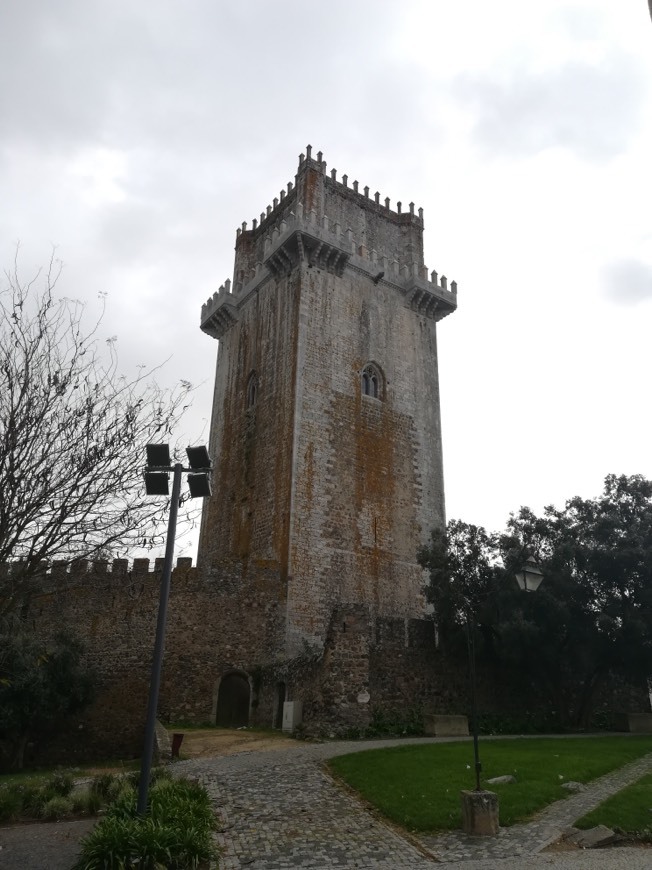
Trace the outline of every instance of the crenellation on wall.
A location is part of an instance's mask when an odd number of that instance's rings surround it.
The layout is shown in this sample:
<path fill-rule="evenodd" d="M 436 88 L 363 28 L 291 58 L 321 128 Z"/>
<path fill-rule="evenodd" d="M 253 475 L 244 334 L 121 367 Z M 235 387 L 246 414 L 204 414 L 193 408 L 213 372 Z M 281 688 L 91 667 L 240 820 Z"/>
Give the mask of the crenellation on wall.
<path fill-rule="evenodd" d="M 295 210 L 287 212 L 257 240 L 254 252 L 245 264 L 236 262 L 235 289 L 232 294 L 228 280 L 202 307 L 200 324 L 203 330 L 218 339 L 237 322 L 240 312 L 254 293 L 274 277 L 286 274 L 307 261 L 311 267 L 328 269 L 341 276 L 347 268 L 371 276 L 376 283 L 390 284 L 403 294 L 406 303 L 419 313 L 440 320 L 456 309 L 457 283 L 453 282 L 449 292 L 446 277 L 438 278 L 436 270 L 430 273 L 423 262 L 422 245 L 407 245 L 403 253 L 412 259 L 396 259 L 395 252 L 396 239 L 384 238 L 374 231 L 372 237 L 384 242 L 384 248 L 367 244 L 367 231 L 364 226 L 357 236 L 350 225 L 342 232 L 343 222 L 330 214 L 319 215 L 315 208 L 305 212 L 300 201 Z M 377 270 L 382 260 L 382 273 Z"/>
<path fill-rule="evenodd" d="M 309 156 L 300 155 L 295 184 L 288 183 L 286 195 L 284 190 L 260 216 L 260 222 L 252 220 L 252 229 L 247 231 L 246 222 L 236 230 L 236 261 L 234 271 L 234 283 L 236 287 L 243 285 L 257 263 L 263 260 L 261 239 L 268 234 L 283 220 L 287 220 L 292 210 L 302 220 L 300 211 L 314 212 L 318 222 L 325 213 L 333 215 L 339 212 L 353 217 L 362 233 L 353 225 L 354 235 L 364 238 L 367 229 L 371 234 L 387 237 L 385 246 L 373 245 L 379 252 L 382 247 L 401 250 L 401 261 L 423 263 L 422 231 L 423 227 L 423 208 L 416 215 L 414 203 L 410 203 L 410 212 L 402 212 L 400 205 L 395 212 L 390 207 L 391 201 L 387 196 L 382 206 L 380 202 L 380 193 L 376 192 L 373 202 L 369 197 L 369 187 L 365 185 L 363 194 L 359 192 L 358 182 L 349 188 L 347 174 L 338 183 L 336 170 L 326 175 L 326 163 L 319 151 L 316 160 Z M 351 221 L 341 219 L 340 224 L 345 225 Z M 305 152 L 312 154 L 311 148 Z"/>
<path fill-rule="evenodd" d="M 64 578 L 70 580 L 73 585 L 82 584 L 88 579 L 96 579 L 102 577 L 118 579 L 130 574 L 152 573 L 162 570 L 164 558 L 156 558 L 153 564 L 149 558 L 136 558 L 131 561 L 122 557 L 111 560 L 101 559 L 96 560 L 84 559 L 43 561 L 40 565 L 38 573 L 39 581 L 39 589 L 47 590 Z M 25 563 L 17 561 L 10 563 L 0 563 L 0 583 L 23 575 Z M 192 569 L 192 557 L 178 557 L 173 572 L 178 573 Z"/>

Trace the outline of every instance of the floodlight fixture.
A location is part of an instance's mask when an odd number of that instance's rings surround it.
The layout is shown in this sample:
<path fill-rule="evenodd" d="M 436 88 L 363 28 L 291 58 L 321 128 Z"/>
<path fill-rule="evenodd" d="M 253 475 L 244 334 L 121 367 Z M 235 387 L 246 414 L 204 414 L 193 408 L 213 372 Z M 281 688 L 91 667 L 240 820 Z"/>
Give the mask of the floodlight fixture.
<path fill-rule="evenodd" d="M 165 472 L 155 472 L 145 470 L 145 483 L 146 493 L 149 495 L 163 495 L 167 496 L 169 493 L 169 475 Z"/>
<path fill-rule="evenodd" d="M 165 555 L 162 573 L 155 643 L 153 656 L 138 796 L 137 809 L 139 816 L 144 817 L 147 811 L 149 784 L 155 736 L 155 731 L 164 649 L 164 639 L 171 580 L 177 519 L 179 506 L 182 475 L 188 473 L 191 497 L 207 497 L 211 495 L 210 473 L 211 463 L 206 446 L 186 449 L 191 469 L 184 468 L 180 461 L 171 466 L 170 450 L 168 444 L 147 444 L 146 448 L 147 454 L 147 465 L 145 472 L 146 492 L 151 495 L 169 495 L 169 472 L 173 472 L 172 494 L 169 500 L 169 513 Z"/>
<path fill-rule="evenodd" d="M 171 464 L 170 449 L 168 444 L 146 444 L 147 464 L 150 468 L 170 468 Z"/>
<path fill-rule="evenodd" d="M 190 466 L 194 470 L 203 470 L 211 468 L 211 460 L 206 445 L 202 445 L 199 446 L 185 448 Z"/>
<path fill-rule="evenodd" d="M 210 497 L 212 493 L 211 486 L 210 475 L 204 471 L 199 473 L 188 473 L 187 477 L 191 498 L 197 498 Z"/>

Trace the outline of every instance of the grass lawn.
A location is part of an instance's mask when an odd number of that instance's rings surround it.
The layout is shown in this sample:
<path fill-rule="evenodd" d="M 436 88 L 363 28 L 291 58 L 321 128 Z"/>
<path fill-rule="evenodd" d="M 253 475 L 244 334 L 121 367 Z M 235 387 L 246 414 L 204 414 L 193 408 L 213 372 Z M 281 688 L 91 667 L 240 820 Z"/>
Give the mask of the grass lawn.
<path fill-rule="evenodd" d="M 619 828 L 622 832 L 639 834 L 645 831 L 649 834 L 645 839 L 652 839 L 652 774 L 644 777 L 605 801 L 593 811 L 576 822 L 576 826 L 580 828 L 589 828 L 601 824 L 613 829 Z"/>
<path fill-rule="evenodd" d="M 366 751 L 332 759 L 329 764 L 332 771 L 389 819 L 413 831 L 432 832 L 459 828 L 461 824 L 460 790 L 474 788 L 472 742 L 417 745 Z M 501 825 L 508 826 L 528 818 L 541 808 L 569 794 L 561 785 L 568 780 L 587 782 L 652 751 L 652 737 L 615 737 L 589 738 L 549 738 L 481 740 L 480 755 L 483 766 L 482 780 L 511 773 L 518 780 L 514 784 L 487 786 L 499 795 Z"/>

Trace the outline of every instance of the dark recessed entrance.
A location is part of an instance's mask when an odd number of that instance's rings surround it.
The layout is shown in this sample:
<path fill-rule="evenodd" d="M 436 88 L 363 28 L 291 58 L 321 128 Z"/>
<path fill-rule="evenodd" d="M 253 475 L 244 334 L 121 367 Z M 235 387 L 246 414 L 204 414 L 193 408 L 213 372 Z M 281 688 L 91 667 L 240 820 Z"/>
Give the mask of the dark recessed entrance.
<path fill-rule="evenodd" d="M 250 686 L 247 677 L 238 673 L 231 673 L 222 678 L 219 688 L 218 695 L 216 719 L 217 724 L 226 727 L 241 727 L 249 724 Z"/>

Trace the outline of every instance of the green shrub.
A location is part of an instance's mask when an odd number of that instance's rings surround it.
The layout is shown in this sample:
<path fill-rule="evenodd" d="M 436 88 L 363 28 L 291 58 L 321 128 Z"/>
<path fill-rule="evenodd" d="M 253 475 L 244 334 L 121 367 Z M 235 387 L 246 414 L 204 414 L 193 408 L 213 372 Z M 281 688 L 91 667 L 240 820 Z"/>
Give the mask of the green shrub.
<path fill-rule="evenodd" d="M 128 819 L 108 817 L 101 822 L 83 842 L 83 853 L 74 870 L 120 870 L 139 867 L 143 870 L 157 870 L 162 867 L 171 870 L 178 868 L 196 868 L 202 862 L 209 861 L 213 856 L 210 838 L 188 825 L 165 826 L 149 817 Z"/>
<path fill-rule="evenodd" d="M 75 814 L 95 815 L 112 797 L 112 792 L 118 797 L 126 787 L 131 794 L 134 790 L 119 778 L 115 778 L 115 785 L 109 785 L 108 780 L 99 789 L 93 782 L 89 787 L 74 790 L 74 779 L 71 773 L 58 772 L 44 781 L 32 780 L 23 781 L 0 786 L 0 822 L 15 820 L 54 819 L 65 818 Z"/>
<path fill-rule="evenodd" d="M 149 781 L 150 787 L 159 780 L 164 779 L 171 779 L 172 775 L 170 771 L 167 767 L 159 766 L 152 768 L 150 775 L 150 779 Z M 138 789 L 140 781 L 140 771 L 138 770 L 130 773 L 126 778 L 134 788 Z"/>
<path fill-rule="evenodd" d="M 115 800 L 125 787 L 131 788 L 127 779 L 112 773 L 105 773 L 95 776 L 91 783 L 90 790 L 100 798 L 104 802 L 110 803 Z"/>
<path fill-rule="evenodd" d="M 372 719 L 369 725 L 365 730 L 364 736 L 371 738 L 379 736 L 401 736 L 405 735 L 420 736 L 424 734 L 423 723 L 423 715 L 421 710 L 417 708 L 411 708 L 402 713 L 383 711 L 385 710 L 375 708 L 372 713 Z"/>
<path fill-rule="evenodd" d="M 150 791 L 150 811 L 152 818 L 164 824 L 180 819 L 186 820 L 188 826 L 196 825 L 210 830 L 214 819 L 209 797 L 205 789 L 198 783 L 187 780 L 156 783 Z"/>
<path fill-rule="evenodd" d="M 71 793 L 74 787 L 74 779 L 71 773 L 63 771 L 56 771 L 49 779 L 46 784 L 46 787 L 52 792 L 57 795 L 65 797 Z"/>
<path fill-rule="evenodd" d="M 196 782 L 185 780 L 170 780 L 169 774 L 157 777 L 149 792 L 150 804 L 148 816 L 139 817 L 137 813 L 137 796 L 134 787 L 122 793 L 109 808 L 106 816 L 82 842 L 82 854 L 74 870 L 126 870 L 137 867 L 142 870 L 197 868 L 200 863 L 209 861 L 216 856 L 211 837 L 214 820 L 207 791 Z"/>
<path fill-rule="evenodd" d="M 42 804 L 40 812 L 41 819 L 53 821 L 65 818 L 73 814 L 73 802 L 71 798 L 60 795 L 55 795 Z"/>
<path fill-rule="evenodd" d="M 4 786 L 0 787 L 0 822 L 10 822 L 18 819 L 21 813 L 23 804 L 22 795 L 18 786 L 13 785 L 11 786 Z"/>
<path fill-rule="evenodd" d="M 27 782 L 17 786 L 21 797 L 21 814 L 33 817 L 38 817 L 43 803 L 42 796 L 42 785 L 34 782 Z"/>
<path fill-rule="evenodd" d="M 90 786 L 90 790 L 94 793 L 103 798 L 106 799 L 117 780 L 116 774 L 111 773 L 103 773 L 95 776 L 92 780 Z"/>
<path fill-rule="evenodd" d="M 81 814 L 96 815 L 104 804 L 103 798 L 96 792 L 90 788 L 75 792 L 71 795 L 71 799 L 74 813 Z"/>
<path fill-rule="evenodd" d="M 131 785 L 127 783 L 125 787 L 111 804 L 107 810 L 107 814 L 114 818 L 128 819 L 134 817 L 137 813 L 137 790 Z"/>

